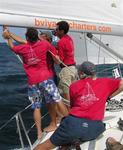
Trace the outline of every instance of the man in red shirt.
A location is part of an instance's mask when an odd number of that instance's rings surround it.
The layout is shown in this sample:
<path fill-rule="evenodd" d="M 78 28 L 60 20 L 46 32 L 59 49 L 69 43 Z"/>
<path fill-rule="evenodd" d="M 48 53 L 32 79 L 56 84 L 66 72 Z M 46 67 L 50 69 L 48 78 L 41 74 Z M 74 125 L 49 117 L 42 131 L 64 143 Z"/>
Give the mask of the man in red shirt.
<path fill-rule="evenodd" d="M 49 67 L 47 61 L 47 54 L 49 50 L 52 51 L 53 54 L 56 55 L 56 51 L 48 41 L 44 40 L 39 40 L 38 36 L 38 32 L 36 29 L 32 28 L 28 28 L 26 34 L 26 39 L 25 44 L 23 44 L 16 46 L 13 43 L 11 36 L 8 32 L 9 31 L 4 32 L 3 36 L 7 39 L 8 44 L 12 51 L 21 56 L 23 61 L 23 65 L 25 72 L 27 76 L 28 82 L 28 95 L 29 99 L 32 103 L 32 107 L 34 110 L 34 118 L 37 129 L 37 133 L 38 139 L 40 139 L 42 135 L 41 126 L 41 116 L 40 112 L 41 100 L 44 95 L 45 98 L 47 103 L 56 103 L 59 108 L 60 109 L 62 114 L 65 115 L 67 114 L 67 111 L 62 101 L 61 102 L 61 97 L 55 84 L 52 78 L 52 75 L 50 71 L 49 72 Z M 56 110 L 51 110 L 54 111 Z"/>
<path fill-rule="evenodd" d="M 64 118 L 61 122 L 59 127 L 57 129 L 49 139 L 43 143 L 37 146 L 34 150 L 49 150 L 56 147 L 57 146 L 64 146 L 64 150 L 68 149 L 67 148 L 67 145 L 72 144 L 78 140 L 83 141 L 81 142 L 92 140 L 97 138 L 101 133 L 105 131 L 105 126 L 103 122 L 102 121 L 104 116 L 105 104 L 108 98 L 108 97 L 112 97 L 118 94 L 122 91 L 123 91 L 123 80 L 118 79 L 106 78 L 96 78 L 96 68 L 94 64 L 88 61 L 87 62 L 83 62 L 78 68 L 78 72 L 80 76 L 80 80 L 79 80 L 75 82 L 70 85 L 70 97 L 71 109 L 68 116 Z"/>
<path fill-rule="evenodd" d="M 59 37 L 60 39 L 57 44 L 58 54 L 59 57 L 62 62 L 60 65 L 62 69 L 59 75 L 60 77 L 59 88 L 60 86 L 63 92 L 63 95 L 65 99 L 70 100 L 69 95 L 69 87 L 72 82 L 76 80 L 77 74 L 77 72 L 75 66 L 76 64 L 74 56 L 74 44 L 72 38 L 67 34 L 69 30 L 69 24 L 65 21 L 61 21 L 56 24 L 56 26 L 55 35 Z"/>

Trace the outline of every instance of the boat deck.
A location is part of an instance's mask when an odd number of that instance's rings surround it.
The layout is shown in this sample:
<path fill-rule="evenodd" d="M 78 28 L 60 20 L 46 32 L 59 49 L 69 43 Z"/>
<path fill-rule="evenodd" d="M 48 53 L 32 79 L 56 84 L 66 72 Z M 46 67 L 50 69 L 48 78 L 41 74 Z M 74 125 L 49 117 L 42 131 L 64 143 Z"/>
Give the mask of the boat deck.
<path fill-rule="evenodd" d="M 119 119 L 119 117 L 120 119 L 122 115 L 123 117 L 123 109 L 122 111 L 114 112 L 106 111 L 105 114 L 104 122 L 106 123 L 106 131 L 99 137 L 95 140 L 90 141 L 86 142 L 85 142 L 82 144 L 81 145 L 82 150 L 104 150 L 106 148 L 105 143 L 107 138 L 109 137 L 113 137 L 122 143 L 123 143 L 123 131 L 122 131 L 118 128 L 118 124 L 117 123 Z M 53 133 L 54 132 L 50 132 L 46 134 L 45 135 L 42 141 L 38 141 L 38 140 L 34 143 L 33 147 L 34 147 L 39 143 L 41 143 L 47 140 Z M 59 148 L 56 148 L 53 150 L 57 150 Z"/>

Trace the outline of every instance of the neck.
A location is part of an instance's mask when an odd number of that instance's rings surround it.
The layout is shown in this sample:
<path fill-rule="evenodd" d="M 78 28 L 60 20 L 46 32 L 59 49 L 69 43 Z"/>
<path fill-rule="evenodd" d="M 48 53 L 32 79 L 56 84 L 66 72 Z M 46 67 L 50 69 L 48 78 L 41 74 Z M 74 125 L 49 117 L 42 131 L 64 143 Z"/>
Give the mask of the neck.
<path fill-rule="evenodd" d="M 96 75 L 90 75 L 82 74 L 81 76 L 80 74 L 80 79 L 92 78 L 94 81 L 96 79 Z"/>
<path fill-rule="evenodd" d="M 64 34 L 63 34 L 59 36 L 60 39 L 64 36 L 66 35 Z"/>

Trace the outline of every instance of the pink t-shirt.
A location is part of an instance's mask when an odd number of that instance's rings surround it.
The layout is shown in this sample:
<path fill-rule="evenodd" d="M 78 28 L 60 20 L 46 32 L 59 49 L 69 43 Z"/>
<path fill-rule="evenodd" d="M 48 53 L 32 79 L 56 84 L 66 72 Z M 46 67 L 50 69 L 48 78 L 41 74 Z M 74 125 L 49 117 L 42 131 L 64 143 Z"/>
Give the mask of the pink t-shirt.
<path fill-rule="evenodd" d="M 45 41 L 39 41 L 35 43 L 31 43 L 23 44 L 18 46 L 14 46 L 12 50 L 17 54 L 18 54 L 22 57 L 24 69 L 26 73 L 28 80 L 29 85 L 35 84 L 43 81 L 48 79 L 52 77 L 52 75 L 49 69 L 48 63 L 50 63 L 51 62 L 47 62 L 47 55 L 49 50 L 53 52 L 56 56 L 56 50 L 49 42 Z"/>
<path fill-rule="evenodd" d="M 57 46 L 58 50 L 58 54 L 60 58 L 60 60 L 62 60 L 65 65 L 68 65 L 75 64 L 74 53 L 74 46 L 73 41 L 69 35 L 64 35 L 58 42 L 57 44 L 58 48 Z"/>
<path fill-rule="evenodd" d="M 70 85 L 70 91 L 71 109 L 70 114 L 81 118 L 85 118 L 93 120 L 102 120 L 104 117 L 105 104 L 108 98 L 113 92 L 119 88 L 120 79 L 102 78 L 98 78 L 94 80 L 91 78 L 85 78 L 87 79 L 82 79 Z"/>

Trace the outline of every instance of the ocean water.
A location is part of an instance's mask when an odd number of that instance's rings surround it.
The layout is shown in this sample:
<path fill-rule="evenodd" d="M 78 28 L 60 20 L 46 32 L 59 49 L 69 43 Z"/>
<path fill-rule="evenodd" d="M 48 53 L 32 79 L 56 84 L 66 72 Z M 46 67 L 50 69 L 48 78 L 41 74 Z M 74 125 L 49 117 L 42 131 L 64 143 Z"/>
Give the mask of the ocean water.
<path fill-rule="evenodd" d="M 21 63 L 18 59 L 15 54 L 14 55 L 5 43 L 0 43 L 0 128 L 5 123 L 15 114 L 19 111 L 23 110 L 24 108 L 30 104 L 27 97 L 27 80 Z M 18 148 L 20 148 L 20 143 L 18 134 L 17 130 L 17 126 L 14 118 L 8 125 L 1 130 L 0 131 L 0 150 L 12 150 Z M 108 65 L 104 64 L 106 65 L 98 65 L 97 68 L 98 76 L 102 77 L 112 76 L 112 68 L 116 66 L 117 68 L 117 65 Z M 22 113 L 22 117 L 24 121 L 27 131 L 34 123 L 32 115 L 32 111 L 33 110 L 29 109 Z M 36 139 L 36 131 L 34 127 L 29 133 L 29 137 L 33 143 Z M 47 125 L 49 122 L 49 118 L 46 118 L 46 119 L 41 122 L 43 122 L 43 126 Z M 24 145 L 28 146 L 28 143 L 23 133 L 24 142 L 25 141 Z M 43 114 L 47 113 L 46 112 L 45 104 L 43 104 Z M 121 64 L 121 72 L 123 67 Z"/>
<path fill-rule="evenodd" d="M 11 51 L 6 44 L 2 43 L 0 45 L 0 93 L 0 128 L 5 123 L 15 114 L 19 111 L 23 110 L 23 109 L 31 103 L 28 101 L 27 92 L 27 80 L 21 63 L 18 59 L 15 54 L 11 52 Z M 0 131 L 0 150 L 8 150 L 18 148 L 20 147 L 20 143 L 18 134 L 17 129 L 16 121 L 14 118 L 8 125 L 1 130 Z M 34 122 L 33 119 L 33 114 L 31 109 L 28 109 L 22 113 L 22 117 L 24 121 L 27 131 L 32 126 Z M 32 142 L 36 140 L 36 133 L 35 126 L 29 133 L 29 137 L 30 137 Z M 43 126 L 47 125 L 49 121 L 49 118 L 45 118 L 47 119 L 43 121 Z M 23 133 L 24 142 L 25 140 L 25 145 L 29 145 L 25 138 L 24 134 Z M 47 110 L 43 107 L 43 115 Z"/>

